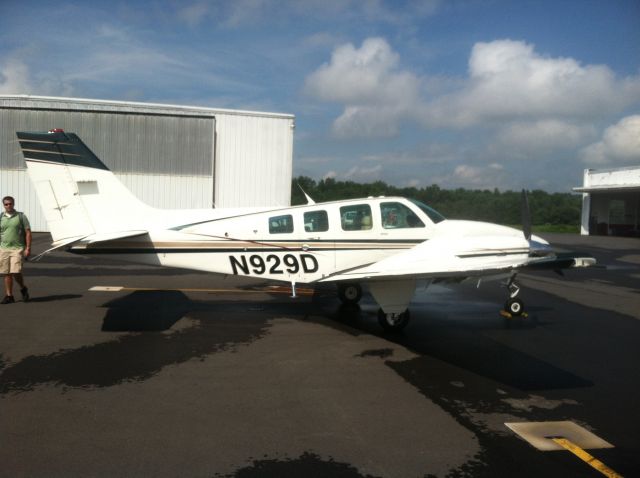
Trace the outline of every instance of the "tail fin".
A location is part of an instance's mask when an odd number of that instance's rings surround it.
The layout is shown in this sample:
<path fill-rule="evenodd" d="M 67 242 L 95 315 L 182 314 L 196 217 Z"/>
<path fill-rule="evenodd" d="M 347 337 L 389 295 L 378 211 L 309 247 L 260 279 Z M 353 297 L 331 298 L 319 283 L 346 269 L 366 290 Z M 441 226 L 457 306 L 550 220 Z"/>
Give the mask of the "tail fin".
<path fill-rule="evenodd" d="M 57 129 L 45 133 L 17 132 L 18 137 L 27 166 L 28 173 L 34 185 L 52 236 L 54 243 L 69 242 L 92 235 L 142 229 L 140 221 L 150 216 L 154 209 L 138 200 L 81 140 L 77 135 Z"/>

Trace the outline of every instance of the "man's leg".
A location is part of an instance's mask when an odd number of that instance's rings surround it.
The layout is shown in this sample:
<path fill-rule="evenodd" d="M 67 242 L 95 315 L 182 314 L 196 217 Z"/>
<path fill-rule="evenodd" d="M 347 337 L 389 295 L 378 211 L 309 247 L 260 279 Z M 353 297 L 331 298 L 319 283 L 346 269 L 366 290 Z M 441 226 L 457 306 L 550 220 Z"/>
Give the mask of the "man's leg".
<path fill-rule="evenodd" d="M 3 304 L 9 304 L 15 302 L 12 294 L 13 284 L 13 279 L 12 274 L 8 273 L 4 275 L 5 296 L 0 303 Z"/>
<path fill-rule="evenodd" d="M 12 274 L 5 274 L 4 277 L 4 281 L 5 295 L 8 296 L 12 296 L 13 284 L 13 279 Z"/>
<path fill-rule="evenodd" d="M 25 302 L 29 300 L 29 293 L 24 281 L 23 274 L 21 273 L 14 273 L 13 276 L 20 287 L 20 291 Z"/>

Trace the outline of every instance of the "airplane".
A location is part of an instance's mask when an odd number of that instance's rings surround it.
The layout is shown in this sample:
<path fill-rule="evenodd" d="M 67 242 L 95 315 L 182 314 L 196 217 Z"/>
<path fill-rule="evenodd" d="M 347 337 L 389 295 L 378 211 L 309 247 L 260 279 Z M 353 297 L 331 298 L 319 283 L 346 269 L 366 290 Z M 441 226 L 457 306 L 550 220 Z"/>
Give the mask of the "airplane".
<path fill-rule="evenodd" d="M 365 284 L 378 306 L 378 320 L 384 331 L 395 332 L 402 330 L 410 320 L 409 306 L 418 282 L 427 286 L 433 283 L 457 283 L 469 280 L 507 280 L 508 295 L 504 308 L 511 317 L 524 314 L 524 303 L 518 296 L 517 274 L 526 269 L 560 269 L 594 266 L 595 259 L 574 254 L 556 254 L 546 240 L 532 234 L 527 200 L 523 190 L 524 231 L 492 223 L 447 219 L 432 208 L 418 201 L 399 197 L 374 197 L 317 203 L 307 196 L 307 204 L 293 207 L 231 208 L 167 210 L 153 208 L 136 198 L 76 134 L 53 128 L 47 132 L 17 132 L 29 175 L 34 185 L 53 239 L 51 251 L 62 247 L 74 254 L 106 257 L 141 264 L 192 269 L 225 275 L 244 276 L 290 283 L 294 297 L 296 284 L 335 283 L 340 300 L 345 304 L 358 304 Z"/>

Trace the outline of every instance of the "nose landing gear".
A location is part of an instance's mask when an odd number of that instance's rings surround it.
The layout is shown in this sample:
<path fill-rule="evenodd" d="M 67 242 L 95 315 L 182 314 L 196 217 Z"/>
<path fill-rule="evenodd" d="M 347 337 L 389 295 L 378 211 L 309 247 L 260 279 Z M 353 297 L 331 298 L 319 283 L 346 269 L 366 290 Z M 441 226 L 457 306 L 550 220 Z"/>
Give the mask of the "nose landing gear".
<path fill-rule="evenodd" d="M 520 299 L 516 297 L 520 291 L 520 287 L 515 283 L 516 275 L 514 273 L 507 283 L 507 287 L 509 291 L 509 297 L 505 303 L 504 310 L 499 311 L 504 318 L 510 319 L 516 317 L 522 317 L 526 318 L 528 315 L 524 310 L 524 302 Z"/>

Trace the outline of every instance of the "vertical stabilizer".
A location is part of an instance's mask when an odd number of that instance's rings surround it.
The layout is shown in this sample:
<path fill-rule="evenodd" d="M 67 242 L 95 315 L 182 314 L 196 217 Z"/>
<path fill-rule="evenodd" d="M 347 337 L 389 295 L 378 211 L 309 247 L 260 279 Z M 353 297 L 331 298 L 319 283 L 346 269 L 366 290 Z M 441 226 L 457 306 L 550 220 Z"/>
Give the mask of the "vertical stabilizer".
<path fill-rule="evenodd" d="M 54 242 L 58 242 L 100 233 L 108 233 L 132 229 L 140 229 L 142 221 L 149 217 L 153 209 L 136 198 L 75 134 L 57 130 L 44 133 L 18 132 L 17 134 L 27 165 L 28 173 L 34 185 Z"/>

